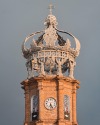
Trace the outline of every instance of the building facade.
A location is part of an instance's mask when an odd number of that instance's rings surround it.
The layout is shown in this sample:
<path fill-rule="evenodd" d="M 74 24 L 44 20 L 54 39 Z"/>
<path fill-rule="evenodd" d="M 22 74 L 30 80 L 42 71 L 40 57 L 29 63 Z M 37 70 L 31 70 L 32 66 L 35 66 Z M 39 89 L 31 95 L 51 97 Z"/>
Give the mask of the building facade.
<path fill-rule="evenodd" d="M 79 81 L 74 78 L 74 68 L 76 64 L 75 60 L 78 55 L 79 55 L 80 49 L 80 43 L 78 39 L 70 33 L 57 29 L 57 27 L 58 23 L 56 18 L 52 13 L 52 7 L 50 4 L 50 13 L 45 20 L 44 24 L 46 28 L 44 30 L 33 33 L 26 37 L 22 45 L 22 50 L 24 58 L 27 60 L 26 65 L 28 73 L 28 78 L 21 83 L 23 90 L 24 88 L 25 96 L 25 118 L 24 125 L 78 125 L 77 121 L 76 98 L 77 94 L 77 90 L 79 87 Z M 76 48 L 71 48 L 71 43 L 70 39 L 67 39 L 70 37 L 74 40 L 76 44 Z M 26 48 L 26 42 L 28 43 L 30 40 L 31 42 L 30 48 Z M 66 41 L 61 35 L 61 34 L 65 34 L 67 36 Z"/>

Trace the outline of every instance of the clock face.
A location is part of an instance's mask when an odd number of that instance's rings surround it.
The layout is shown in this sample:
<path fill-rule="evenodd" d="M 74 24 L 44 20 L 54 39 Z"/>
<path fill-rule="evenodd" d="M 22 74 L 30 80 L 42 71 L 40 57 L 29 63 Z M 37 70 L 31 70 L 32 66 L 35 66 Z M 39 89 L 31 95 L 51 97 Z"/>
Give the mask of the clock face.
<path fill-rule="evenodd" d="M 56 101 L 54 98 L 50 97 L 51 98 L 47 98 L 45 101 L 45 107 L 50 110 L 55 108 L 57 106 Z"/>

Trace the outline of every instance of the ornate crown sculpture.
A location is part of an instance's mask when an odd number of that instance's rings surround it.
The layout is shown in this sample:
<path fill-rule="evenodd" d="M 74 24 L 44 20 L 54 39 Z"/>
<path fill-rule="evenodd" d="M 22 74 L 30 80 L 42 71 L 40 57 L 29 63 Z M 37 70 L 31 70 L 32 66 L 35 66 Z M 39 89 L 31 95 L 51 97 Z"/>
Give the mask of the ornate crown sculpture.
<path fill-rule="evenodd" d="M 52 10 L 50 7 L 50 13 L 47 17 L 44 23 L 45 27 L 46 26 L 45 30 L 33 33 L 27 37 L 25 39 L 22 45 L 22 49 L 23 55 L 27 60 L 26 65 L 28 72 L 28 78 L 30 78 L 36 76 L 44 76 L 53 75 L 53 76 L 57 75 L 62 76 L 66 75 L 67 70 L 68 72 L 68 76 L 72 78 L 74 78 L 73 74 L 75 65 L 76 65 L 75 58 L 79 55 L 80 49 L 80 43 L 78 39 L 70 33 L 63 31 L 57 29 L 57 20 L 55 16 L 53 15 L 52 14 Z M 71 48 L 71 43 L 69 39 L 65 40 L 60 36 L 60 33 L 63 33 L 68 35 L 72 37 L 74 40 L 76 44 L 76 48 Z M 32 38 L 31 45 L 30 43 L 30 48 L 25 47 L 25 43 L 30 41 L 31 37 Z M 36 41 L 34 38 L 34 36 L 39 34 L 41 34 L 40 35 Z"/>

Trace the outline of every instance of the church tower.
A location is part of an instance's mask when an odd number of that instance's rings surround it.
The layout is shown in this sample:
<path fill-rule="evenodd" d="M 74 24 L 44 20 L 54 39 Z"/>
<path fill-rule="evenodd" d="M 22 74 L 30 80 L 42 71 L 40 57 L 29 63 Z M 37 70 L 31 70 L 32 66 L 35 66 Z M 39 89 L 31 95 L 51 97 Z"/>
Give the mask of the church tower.
<path fill-rule="evenodd" d="M 50 5 L 50 13 L 45 20 L 44 25 L 45 25 L 45 29 L 37 32 L 35 32 L 26 37 L 22 45 L 22 52 L 25 59 L 27 60 L 26 65 L 28 73 L 28 78 L 21 83 L 25 96 L 25 116 L 24 125 L 78 125 L 77 121 L 76 98 L 77 94 L 77 90 L 79 87 L 79 81 L 74 78 L 74 68 L 76 64 L 75 60 L 78 55 L 79 55 L 80 49 L 80 43 L 78 39 L 70 33 L 58 29 L 57 26 L 58 25 L 56 17 L 52 14 L 52 5 Z M 75 49 L 71 47 L 71 42 L 72 38 L 76 45 Z M 30 43 L 31 40 L 30 48 L 26 48 L 26 44 Z M 65 39 L 61 36 L 64 34 L 66 35 L 66 39 Z"/>

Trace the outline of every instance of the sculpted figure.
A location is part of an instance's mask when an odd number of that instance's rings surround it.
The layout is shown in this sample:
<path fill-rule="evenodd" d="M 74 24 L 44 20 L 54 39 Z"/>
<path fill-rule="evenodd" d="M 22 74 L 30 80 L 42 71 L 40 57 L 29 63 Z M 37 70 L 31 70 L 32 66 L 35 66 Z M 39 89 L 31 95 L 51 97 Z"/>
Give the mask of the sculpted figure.
<path fill-rule="evenodd" d="M 74 61 L 69 60 L 69 77 L 74 78 L 73 74 L 74 76 L 74 68 L 76 64 L 76 62 L 72 62 Z"/>
<path fill-rule="evenodd" d="M 32 61 L 32 67 L 34 70 L 38 70 L 39 69 L 38 66 L 37 58 L 35 56 L 34 59 Z"/>
<path fill-rule="evenodd" d="M 57 75 L 62 76 L 62 61 L 59 57 L 59 59 L 56 58 L 57 66 L 58 71 L 57 69 Z"/>
<path fill-rule="evenodd" d="M 28 78 L 30 78 L 32 74 L 32 64 L 31 60 L 30 60 L 26 62 L 26 65 L 28 73 Z"/>
<path fill-rule="evenodd" d="M 54 72 L 55 62 L 55 57 L 53 56 L 51 57 L 47 57 L 45 63 L 45 70 L 50 74 L 52 74 Z"/>
<path fill-rule="evenodd" d="M 40 64 L 40 75 L 45 75 L 44 66 L 44 61 L 40 59 L 38 60 Z"/>

